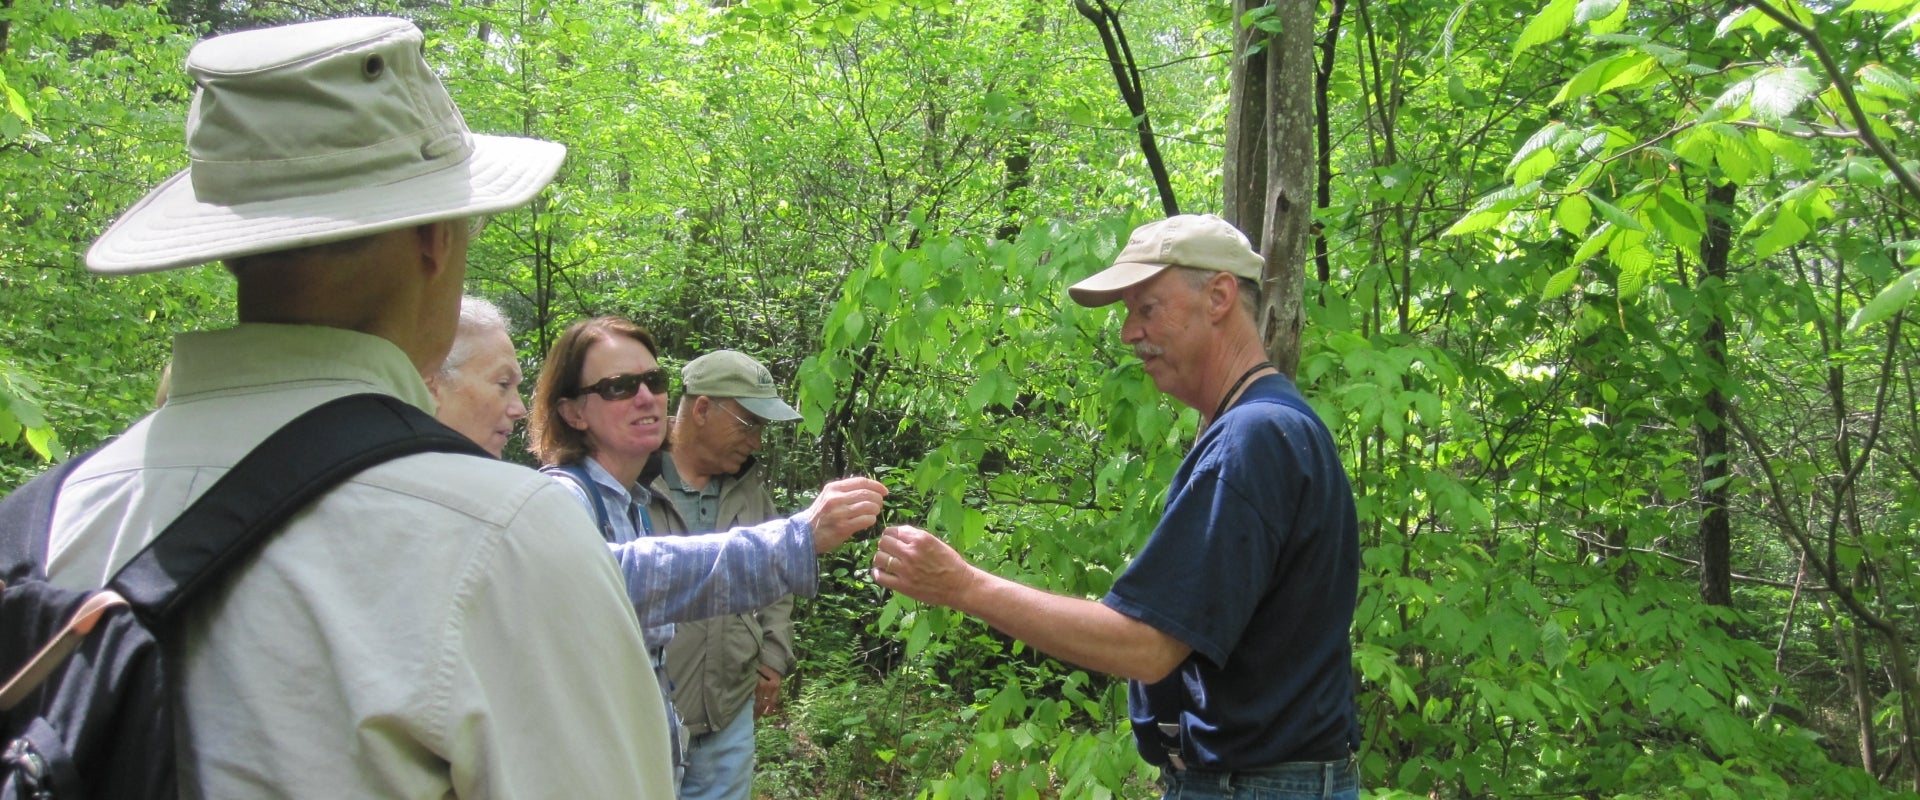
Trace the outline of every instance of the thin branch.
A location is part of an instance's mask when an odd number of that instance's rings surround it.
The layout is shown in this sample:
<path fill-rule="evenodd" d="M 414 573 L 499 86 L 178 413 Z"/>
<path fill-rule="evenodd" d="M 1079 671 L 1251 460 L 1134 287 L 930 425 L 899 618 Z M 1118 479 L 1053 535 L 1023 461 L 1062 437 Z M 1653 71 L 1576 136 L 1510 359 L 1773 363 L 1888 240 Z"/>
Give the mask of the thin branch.
<path fill-rule="evenodd" d="M 1578 531 L 1571 531 L 1569 535 L 1586 544 L 1600 549 L 1617 553 L 1640 553 L 1655 556 L 1684 565 L 1696 568 L 1701 564 L 1697 561 L 1657 549 L 1615 545 L 1600 539 L 1593 538 Z M 1732 573 L 1730 577 L 1739 582 L 1801 592 L 1831 592 L 1830 588 L 1822 586 L 1806 586 L 1800 582 L 1791 583 L 1764 578 Z"/>
<path fill-rule="evenodd" d="M 1074 8 L 1093 24 L 1099 34 L 1119 91 L 1135 123 L 1142 152 L 1161 198 L 1164 212 L 1169 217 L 1179 214 L 1178 203 L 1172 188 L 1170 174 L 1158 149 L 1144 97 L 1144 89 L 1137 66 L 1121 25 L 1118 11 L 1104 0 L 1074 0 Z"/>
<path fill-rule="evenodd" d="M 1810 26 L 1763 0 L 1747 0 L 1751 6 L 1801 38 L 1813 52 L 1836 89 L 1854 122 L 1860 137 L 1897 178 L 1902 186 L 1916 201 L 1920 201 L 1920 180 L 1908 171 L 1902 162 L 1872 130 L 1869 117 L 1861 106 L 1849 81 L 1824 43 Z"/>

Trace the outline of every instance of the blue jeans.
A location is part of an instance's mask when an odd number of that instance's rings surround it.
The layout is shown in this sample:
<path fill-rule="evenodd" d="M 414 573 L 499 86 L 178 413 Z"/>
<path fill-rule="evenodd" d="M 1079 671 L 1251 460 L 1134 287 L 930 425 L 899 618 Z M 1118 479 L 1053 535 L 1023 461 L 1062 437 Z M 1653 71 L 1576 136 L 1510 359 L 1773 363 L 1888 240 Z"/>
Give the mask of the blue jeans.
<path fill-rule="evenodd" d="M 1357 800 L 1359 790 L 1356 764 L 1350 759 L 1326 762 L 1289 762 L 1272 767 L 1236 772 L 1211 772 L 1196 770 L 1163 770 L 1161 782 L 1165 790 L 1162 800 L 1205 800 L 1232 798 L 1239 800 Z"/>
<path fill-rule="evenodd" d="M 751 697 L 730 723 L 720 730 L 692 737 L 687 753 L 688 763 L 679 796 L 680 800 L 750 800 L 751 796 L 755 750 L 753 704 Z"/>

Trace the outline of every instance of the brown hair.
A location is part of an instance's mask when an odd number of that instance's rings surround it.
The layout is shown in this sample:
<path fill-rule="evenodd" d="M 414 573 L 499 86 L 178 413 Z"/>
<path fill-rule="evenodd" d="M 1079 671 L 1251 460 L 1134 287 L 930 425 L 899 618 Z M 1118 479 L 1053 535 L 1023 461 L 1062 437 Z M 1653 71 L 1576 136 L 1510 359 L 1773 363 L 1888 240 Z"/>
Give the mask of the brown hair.
<path fill-rule="evenodd" d="M 594 343 L 616 337 L 632 338 L 645 346 L 650 354 L 658 358 L 658 350 L 654 339 L 648 331 L 636 323 L 619 316 L 603 316 L 574 323 L 552 345 L 543 364 L 536 386 L 533 406 L 529 418 L 529 438 L 534 454 L 546 465 L 566 464 L 579 461 L 588 455 L 585 432 L 572 428 L 560 414 L 561 403 L 579 390 L 584 362 L 588 351 Z"/>

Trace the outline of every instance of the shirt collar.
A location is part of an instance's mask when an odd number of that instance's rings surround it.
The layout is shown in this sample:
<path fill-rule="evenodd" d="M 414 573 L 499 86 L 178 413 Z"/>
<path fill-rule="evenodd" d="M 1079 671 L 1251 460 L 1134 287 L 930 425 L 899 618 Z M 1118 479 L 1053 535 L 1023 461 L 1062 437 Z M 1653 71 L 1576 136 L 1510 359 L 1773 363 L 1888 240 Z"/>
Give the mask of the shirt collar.
<path fill-rule="evenodd" d="M 245 323 L 229 329 L 181 334 L 175 339 L 170 400 L 187 401 L 195 396 L 260 391 L 293 383 L 364 383 L 369 391 L 390 394 L 431 414 L 436 405 L 409 357 L 392 342 L 376 336 L 342 329 L 316 326 Z"/>
<path fill-rule="evenodd" d="M 595 459 L 590 456 L 582 460 L 588 475 L 596 486 L 622 502 L 637 502 L 644 505 L 651 500 L 651 492 L 642 485 L 637 483 L 631 486 L 622 486 L 610 472 Z"/>
<path fill-rule="evenodd" d="M 674 491 L 689 495 L 702 496 L 719 496 L 721 488 L 721 481 L 731 476 L 715 476 L 709 479 L 705 488 L 696 491 L 687 486 L 679 474 L 670 454 L 663 454 L 660 475 L 670 489 Z"/>

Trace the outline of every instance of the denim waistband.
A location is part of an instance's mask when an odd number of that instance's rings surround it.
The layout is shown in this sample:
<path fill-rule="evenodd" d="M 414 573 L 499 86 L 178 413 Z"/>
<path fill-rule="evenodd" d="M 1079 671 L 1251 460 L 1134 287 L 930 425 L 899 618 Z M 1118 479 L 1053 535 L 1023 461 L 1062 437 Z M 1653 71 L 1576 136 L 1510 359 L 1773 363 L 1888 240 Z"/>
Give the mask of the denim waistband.
<path fill-rule="evenodd" d="M 1357 790 L 1358 782 L 1357 765 L 1352 757 L 1329 761 L 1304 761 L 1286 762 L 1264 767 L 1226 771 L 1164 769 L 1162 782 L 1201 786 L 1260 788 L 1300 792 L 1337 792 Z"/>

